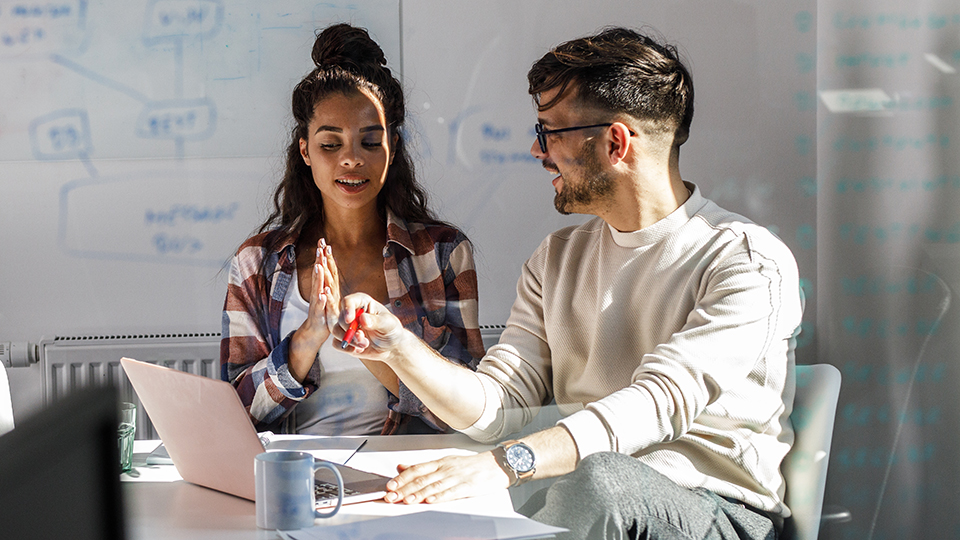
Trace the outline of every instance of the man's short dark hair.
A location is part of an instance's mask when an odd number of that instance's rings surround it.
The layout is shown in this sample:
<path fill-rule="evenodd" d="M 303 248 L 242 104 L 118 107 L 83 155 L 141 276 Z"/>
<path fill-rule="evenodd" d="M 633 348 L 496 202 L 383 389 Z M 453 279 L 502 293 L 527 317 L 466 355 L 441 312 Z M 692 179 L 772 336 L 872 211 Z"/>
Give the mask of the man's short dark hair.
<path fill-rule="evenodd" d="M 694 90 L 690 73 L 680 60 L 675 46 L 661 43 L 650 37 L 626 28 L 606 28 L 598 34 L 569 41 L 554 48 L 534 64 L 528 74 L 529 92 L 533 96 L 539 110 L 548 110 L 571 89 L 580 105 L 607 111 L 626 114 L 638 119 L 650 121 L 662 131 L 674 131 L 674 145 L 679 145 L 687 140 L 693 115 Z M 541 93 L 559 88 L 556 97 L 547 102 L 540 102 Z"/>

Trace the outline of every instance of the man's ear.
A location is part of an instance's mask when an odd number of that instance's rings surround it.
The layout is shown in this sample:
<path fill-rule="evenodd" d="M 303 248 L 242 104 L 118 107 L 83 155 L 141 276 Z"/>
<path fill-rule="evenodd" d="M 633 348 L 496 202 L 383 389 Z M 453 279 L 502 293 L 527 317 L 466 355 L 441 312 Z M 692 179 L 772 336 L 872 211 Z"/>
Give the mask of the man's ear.
<path fill-rule="evenodd" d="M 615 122 L 607 129 L 608 139 L 607 149 L 608 151 L 608 157 L 612 165 L 616 165 L 625 159 L 628 153 L 631 144 L 632 144 L 630 128 L 621 122 Z"/>
<path fill-rule="evenodd" d="M 301 155 L 305 163 L 308 167 L 311 166 L 309 155 L 307 149 L 307 141 L 301 137 L 299 140 L 299 146 Z"/>

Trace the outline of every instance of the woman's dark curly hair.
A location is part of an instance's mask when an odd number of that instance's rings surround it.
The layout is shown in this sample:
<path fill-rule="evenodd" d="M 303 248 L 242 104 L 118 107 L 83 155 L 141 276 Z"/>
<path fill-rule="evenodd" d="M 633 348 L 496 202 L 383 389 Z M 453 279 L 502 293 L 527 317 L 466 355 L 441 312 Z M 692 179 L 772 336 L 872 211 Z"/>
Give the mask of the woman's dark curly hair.
<path fill-rule="evenodd" d="M 308 139 L 308 126 L 317 103 L 334 93 L 347 94 L 362 92 L 376 98 L 382 107 L 387 125 L 387 136 L 392 142 L 393 157 L 385 182 L 377 198 L 377 210 L 383 219 L 387 208 L 404 220 L 425 223 L 441 223 L 428 208 L 426 191 L 416 181 L 412 162 L 407 152 L 402 128 L 405 118 L 405 105 L 402 85 L 391 73 L 382 50 L 365 29 L 345 24 L 336 24 L 325 29 L 316 37 L 311 56 L 316 67 L 297 84 L 292 95 L 292 112 L 295 123 L 287 150 L 284 176 L 273 196 L 274 210 L 259 228 L 260 233 L 272 229 L 264 242 L 264 247 L 271 252 L 282 239 L 293 233 L 299 234 L 308 226 L 323 222 L 323 198 L 300 152 L 300 138 Z"/>

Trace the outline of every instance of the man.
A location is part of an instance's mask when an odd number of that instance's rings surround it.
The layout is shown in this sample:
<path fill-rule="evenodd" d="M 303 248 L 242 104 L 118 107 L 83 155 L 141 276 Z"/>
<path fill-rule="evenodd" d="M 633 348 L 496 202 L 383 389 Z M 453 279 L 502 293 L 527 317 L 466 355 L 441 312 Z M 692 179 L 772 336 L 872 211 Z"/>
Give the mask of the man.
<path fill-rule="evenodd" d="M 366 306 L 354 353 L 386 363 L 429 408 L 451 426 L 481 441 L 495 441 L 522 428 L 552 398 L 566 416 L 556 426 L 475 456 L 449 458 L 402 469 L 389 485 L 388 502 L 437 502 L 486 492 L 533 478 L 561 477 L 547 490 L 534 495 L 521 511 L 540 521 L 570 529 L 570 538 L 775 538 L 789 512 L 782 501 L 784 486 L 778 468 L 794 437 L 788 419 L 793 397 L 793 352 L 802 312 L 796 263 L 788 249 L 768 231 L 706 200 L 697 187 L 680 179 L 679 147 L 687 138 L 693 111 L 693 82 L 674 49 L 630 30 L 617 28 L 560 45 L 535 63 L 527 77 L 539 112 L 538 137 L 530 150 L 554 175 L 557 211 L 595 215 L 596 219 L 552 233 L 525 263 L 507 328 L 473 373 L 446 361 L 400 326 L 387 310 L 366 296 L 348 296 L 341 326 L 350 322 L 355 308 Z"/>

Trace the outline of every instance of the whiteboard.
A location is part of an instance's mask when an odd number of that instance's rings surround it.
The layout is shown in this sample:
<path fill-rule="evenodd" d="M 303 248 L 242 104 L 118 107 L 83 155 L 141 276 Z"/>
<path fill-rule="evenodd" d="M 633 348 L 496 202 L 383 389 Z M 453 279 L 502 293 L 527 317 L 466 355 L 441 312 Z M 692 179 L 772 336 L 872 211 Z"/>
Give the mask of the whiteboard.
<path fill-rule="evenodd" d="M 813 72 L 796 60 L 799 51 L 811 50 L 815 33 L 797 23 L 804 9 L 788 2 L 608 2 L 599 7 L 578 2 L 453 2 L 422 0 L 363 2 L 229 2 L 214 0 L 120 2 L 72 0 L 56 3 L 34 1 L 0 2 L 0 76 L 9 83 L 0 87 L 0 192 L 4 204 L 2 241 L 5 254 L 20 254 L 29 271 L 15 264 L 0 268 L 4 283 L 19 283 L 0 302 L 0 340 L 37 340 L 43 335 L 141 331 L 218 331 L 225 279 L 221 266 L 264 216 L 281 170 L 291 88 L 311 66 L 309 52 L 315 29 L 341 19 L 368 27 L 407 87 L 410 115 L 407 130 L 420 176 L 441 216 L 462 227 L 475 243 L 480 284 L 481 325 L 503 325 L 513 300 L 520 266 L 546 234 L 584 218 L 557 214 L 549 176 L 529 153 L 535 117 L 524 79 L 531 63 L 558 42 L 593 32 L 608 23 L 651 28 L 678 45 L 692 70 L 697 92 L 693 130 L 680 159 L 684 178 L 699 184 L 709 198 L 779 232 L 813 274 L 815 198 L 799 187 L 813 178 L 816 157 L 809 150 L 816 114 L 797 105 L 797 93 L 813 94 Z"/>
<path fill-rule="evenodd" d="M 0 239 L 5 261 L 0 270 L 4 294 L 0 304 L 0 340 L 38 342 L 41 336 L 157 332 L 219 332 L 226 279 L 225 264 L 236 248 L 266 216 L 272 193 L 283 167 L 281 157 L 291 126 L 289 107 L 292 88 L 313 66 L 310 56 L 315 30 L 342 20 L 368 28 L 396 70 L 400 64 L 399 1 L 319 2 L 193 0 L 110 1 L 106 0 L 0 0 L 0 200 Z"/>

